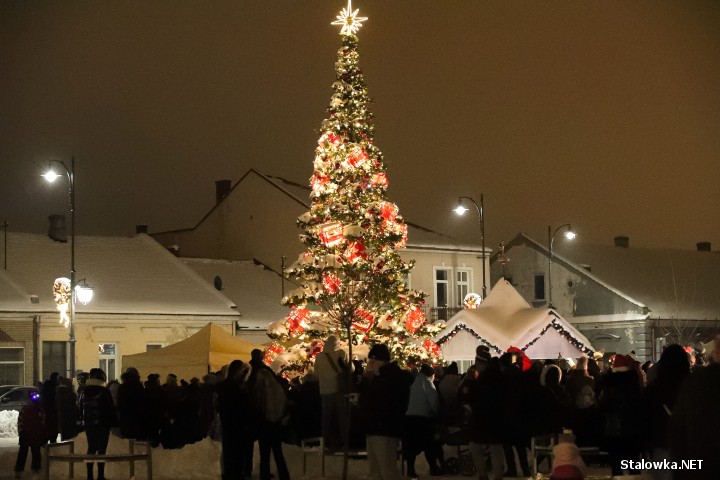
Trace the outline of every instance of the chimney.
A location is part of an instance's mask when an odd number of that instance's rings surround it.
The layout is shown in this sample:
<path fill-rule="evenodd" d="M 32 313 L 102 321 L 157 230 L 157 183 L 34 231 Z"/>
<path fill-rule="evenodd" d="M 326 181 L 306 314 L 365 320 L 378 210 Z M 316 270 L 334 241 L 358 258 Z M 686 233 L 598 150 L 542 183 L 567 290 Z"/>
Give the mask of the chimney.
<path fill-rule="evenodd" d="M 137 224 L 135 228 L 136 228 L 136 234 L 147 234 L 148 232 L 148 225 L 146 224 Z"/>
<path fill-rule="evenodd" d="M 618 236 L 614 237 L 614 244 L 616 247 L 625 248 L 629 248 L 629 237 L 627 236 Z"/>
<path fill-rule="evenodd" d="M 231 189 L 231 180 L 219 180 L 215 181 L 216 187 L 216 204 L 219 204 L 229 193 Z"/>
<path fill-rule="evenodd" d="M 710 252 L 711 250 L 711 242 L 703 241 L 705 242 L 700 242 L 696 243 L 697 251 Z"/>
<path fill-rule="evenodd" d="M 49 238 L 55 241 L 65 243 L 67 242 L 66 230 L 65 221 L 65 215 L 51 215 L 48 217 L 49 221 L 49 229 L 48 234 Z"/>

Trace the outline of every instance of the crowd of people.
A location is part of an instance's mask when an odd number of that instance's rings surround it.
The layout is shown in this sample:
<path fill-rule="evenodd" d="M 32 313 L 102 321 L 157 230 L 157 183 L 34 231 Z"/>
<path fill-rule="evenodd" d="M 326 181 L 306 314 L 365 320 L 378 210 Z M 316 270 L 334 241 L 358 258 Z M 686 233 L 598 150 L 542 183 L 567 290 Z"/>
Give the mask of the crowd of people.
<path fill-rule="evenodd" d="M 417 478 L 416 457 L 423 452 L 433 476 L 445 475 L 450 468 L 442 445 L 468 445 L 479 480 L 531 474 L 528 459 L 531 438 L 551 437 L 570 442 L 577 458 L 577 447 L 592 446 L 607 453 L 614 475 L 621 472 L 622 461 L 703 459 L 702 470 L 677 472 L 677 478 L 720 478 L 718 430 L 720 423 L 720 336 L 715 339 L 715 349 L 709 356 L 695 355 L 677 344 L 666 347 L 657 363 L 636 361 L 633 354 L 613 356 L 607 363 L 599 357 L 582 357 L 572 366 L 566 361 L 530 361 L 517 351 L 493 358 L 485 345 L 477 347 L 474 365 L 461 375 L 455 362 L 443 368 L 422 364 L 413 372 L 401 368 L 383 344 L 373 345 L 366 362 L 350 361 L 332 334 L 316 359 L 314 372 L 288 380 L 266 365 L 262 350 L 254 350 L 248 363 L 236 359 L 220 372 L 187 382 L 170 373 L 161 385 L 159 374 L 149 374 L 144 384 L 137 370 L 129 367 L 118 382 L 106 383 L 105 373 L 99 368 L 78 376 L 77 393 L 71 381 L 53 373 L 19 415 L 20 446 L 14 471 L 19 479 L 30 449 L 33 470 L 40 470 L 40 446 L 49 441 L 72 438 L 85 431 L 89 454 L 105 454 L 111 432 L 123 438 L 145 440 L 165 448 L 179 448 L 209 436 L 222 443 L 221 470 L 223 479 L 250 479 L 253 473 L 253 452 L 257 441 L 260 455 L 259 480 L 271 480 L 270 457 L 274 459 L 277 480 L 289 480 L 290 475 L 283 453 L 283 443 L 299 444 L 302 439 L 322 437 L 326 451 L 366 450 L 371 479 L 400 480 L 397 456 L 401 450 L 408 478 Z M 562 448 L 549 468 L 560 478 L 582 478 L 585 469 L 582 459 L 562 463 Z M 104 480 L 104 463 L 87 463 L 87 479 Z"/>

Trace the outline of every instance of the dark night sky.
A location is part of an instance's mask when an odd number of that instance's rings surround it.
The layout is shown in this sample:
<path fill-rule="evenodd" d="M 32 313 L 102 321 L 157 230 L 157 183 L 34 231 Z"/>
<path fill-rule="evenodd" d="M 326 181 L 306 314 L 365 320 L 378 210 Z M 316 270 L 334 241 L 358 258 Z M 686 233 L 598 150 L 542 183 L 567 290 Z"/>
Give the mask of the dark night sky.
<path fill-rule="evenodd" d="M 616 234 L 629 235 L 633 246 L 693 248 L 696 241 L 713 241 L 713 249 L 720 249 L 720 87 L 720 1 L 552 1 L 356 0 L 354 6 L 369 18 L 359 33 L 361 60 L 377 119 L 376 144 L 383 150 L 389 171 L 391 196 L 407 219 L 465 240 L 477 240 L 477 222 L 450 214 L 457 195 L 485 196 L 487 243 L 492 247 L 522 231 L 544 242 L 547 225 L 571 222 L 584 241 L 609 245 Z M 238 179 L 249 167 L 304 183 L 310 177 L 318 129 L 330 99 L 336 52 L 341 43 L 337 28 L 329 24 L 346 2 L 273 0 L 74 2 L 5 0 L 0 5 L 0 221 L 9 220 L 11 230 L 46 232 L 47 214 L 66 211 L 66 189 L 46 184 L 39 175 L 50 158 L 76 157 L 78 234 L 127 234 L 137 223 L 149 223 L 151 232 L 193 226 L 214 204 L 214 179 Z"/>

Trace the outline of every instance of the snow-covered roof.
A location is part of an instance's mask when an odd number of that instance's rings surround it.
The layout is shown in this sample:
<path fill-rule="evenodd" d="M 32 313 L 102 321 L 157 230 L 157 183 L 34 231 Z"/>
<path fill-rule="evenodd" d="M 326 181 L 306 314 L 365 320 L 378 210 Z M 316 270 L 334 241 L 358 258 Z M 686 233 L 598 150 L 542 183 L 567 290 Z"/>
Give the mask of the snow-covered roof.
<path fill-rule="evenodd" d="M 513 287 L 508 281 L 501 279 L 495 285 L 478 308 L 462 310 L 452 317 L 447 323 L 446 328 L 437 334 L 436 339 L 442 345 L 460 331 L 464 330 L 476 335 L 479 341 L 487 345 L 497 354 L 501 354 L 510 347 L 520 348 L 531 358 L 557 358 L 559 353 L 564 357 L 576 357 L 588 352 L 582 348 L 591 350 L 592 346 L 587 339 L 568 322 L 552 309 L 531 307 Z"/>
<path fill-rule="evenodd" d="M 222 283 L 222 293 L 234 302 L 241 317 L 238 321 L 240 328 L 265 330 L 269 323 L 283 319 L 288 314 L 288 308 L 280 306 L 281 292 L 281 276 L 275 272 L 251 261 L 233 261 L 209 259 L 181 258 L 182 261 L 213 286 L 217 276 Z M 296 287 L 287 281 L 285 283 L 286 290 Z"/>
<path fill-rule="evenodd" d="M 94 298 L 89 305 L 76 304 L 76 311 L 83 313 L 143 314 L 212 316 L 237 316 L 233 302 L 218 292 L 208 283 L 154 240 L 143 233 L 132 237 L 86 236 L 77 234 L 75 241 L 75 259 L 76 281 L 84 280 L 94 288 Z M 10 311 L 17 303 L 17 295 L 21 295 L 28 306 L 27 311 L 56 312 L 52 294 L 52 287 L 56 277 L 70 277 L 70 242 L 61 243 L 39 234 L 9 232 L 7 247 L 8 270 L 0 278 L 3 292 L 0 296 L 0 311 Z M 5 285 L 14 286 L 14 293 L 6 294 Z M 37 295 L 38 303 L 29 302 L 30 295 Z"/>
<path fill-rule="evenodd" d="M 635 304 L 649 309 L 649 318 L 711 320 L 720 320 L 720 253 L 690 250 L 632 247 L 628 248 L 605 245 L 591 245 L 578 241 L 564 243 L 560 253 L 553 249 L 553 262 L 563 264 L 579 275 L 583 275 Z M 506 246 L 508 251 L 513 245 L 524 244 L 528 245 L 548 256 L 546 246 L 521 233 Z M 495 260 L 497 254 L 490 259 Z"/>

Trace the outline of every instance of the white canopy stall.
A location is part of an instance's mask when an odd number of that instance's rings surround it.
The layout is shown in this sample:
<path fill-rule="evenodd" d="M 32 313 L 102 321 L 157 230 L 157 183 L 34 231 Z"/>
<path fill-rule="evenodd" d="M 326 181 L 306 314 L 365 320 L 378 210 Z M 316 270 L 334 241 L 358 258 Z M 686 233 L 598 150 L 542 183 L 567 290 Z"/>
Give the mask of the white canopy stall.
<path fill-rule="evenodd" d="M 553 309 L 531 307 L 506 279 L 500 279 L 491 290 L 484 301 L 477 308 L 464 310 L 456 314 L 448 321 L 446 327 L 436 335 L 436 341 L 440 346 L 446 360 L 468 362 L 474 360 L 476 346 L 483 344 L 489 347 L 492 355 L 501 355 L 511 347 L 517 347 L 532 359 L 576 358 L 585 355 L 591 355 L 593 350 L 588 340 L 565 319 Z"/>

